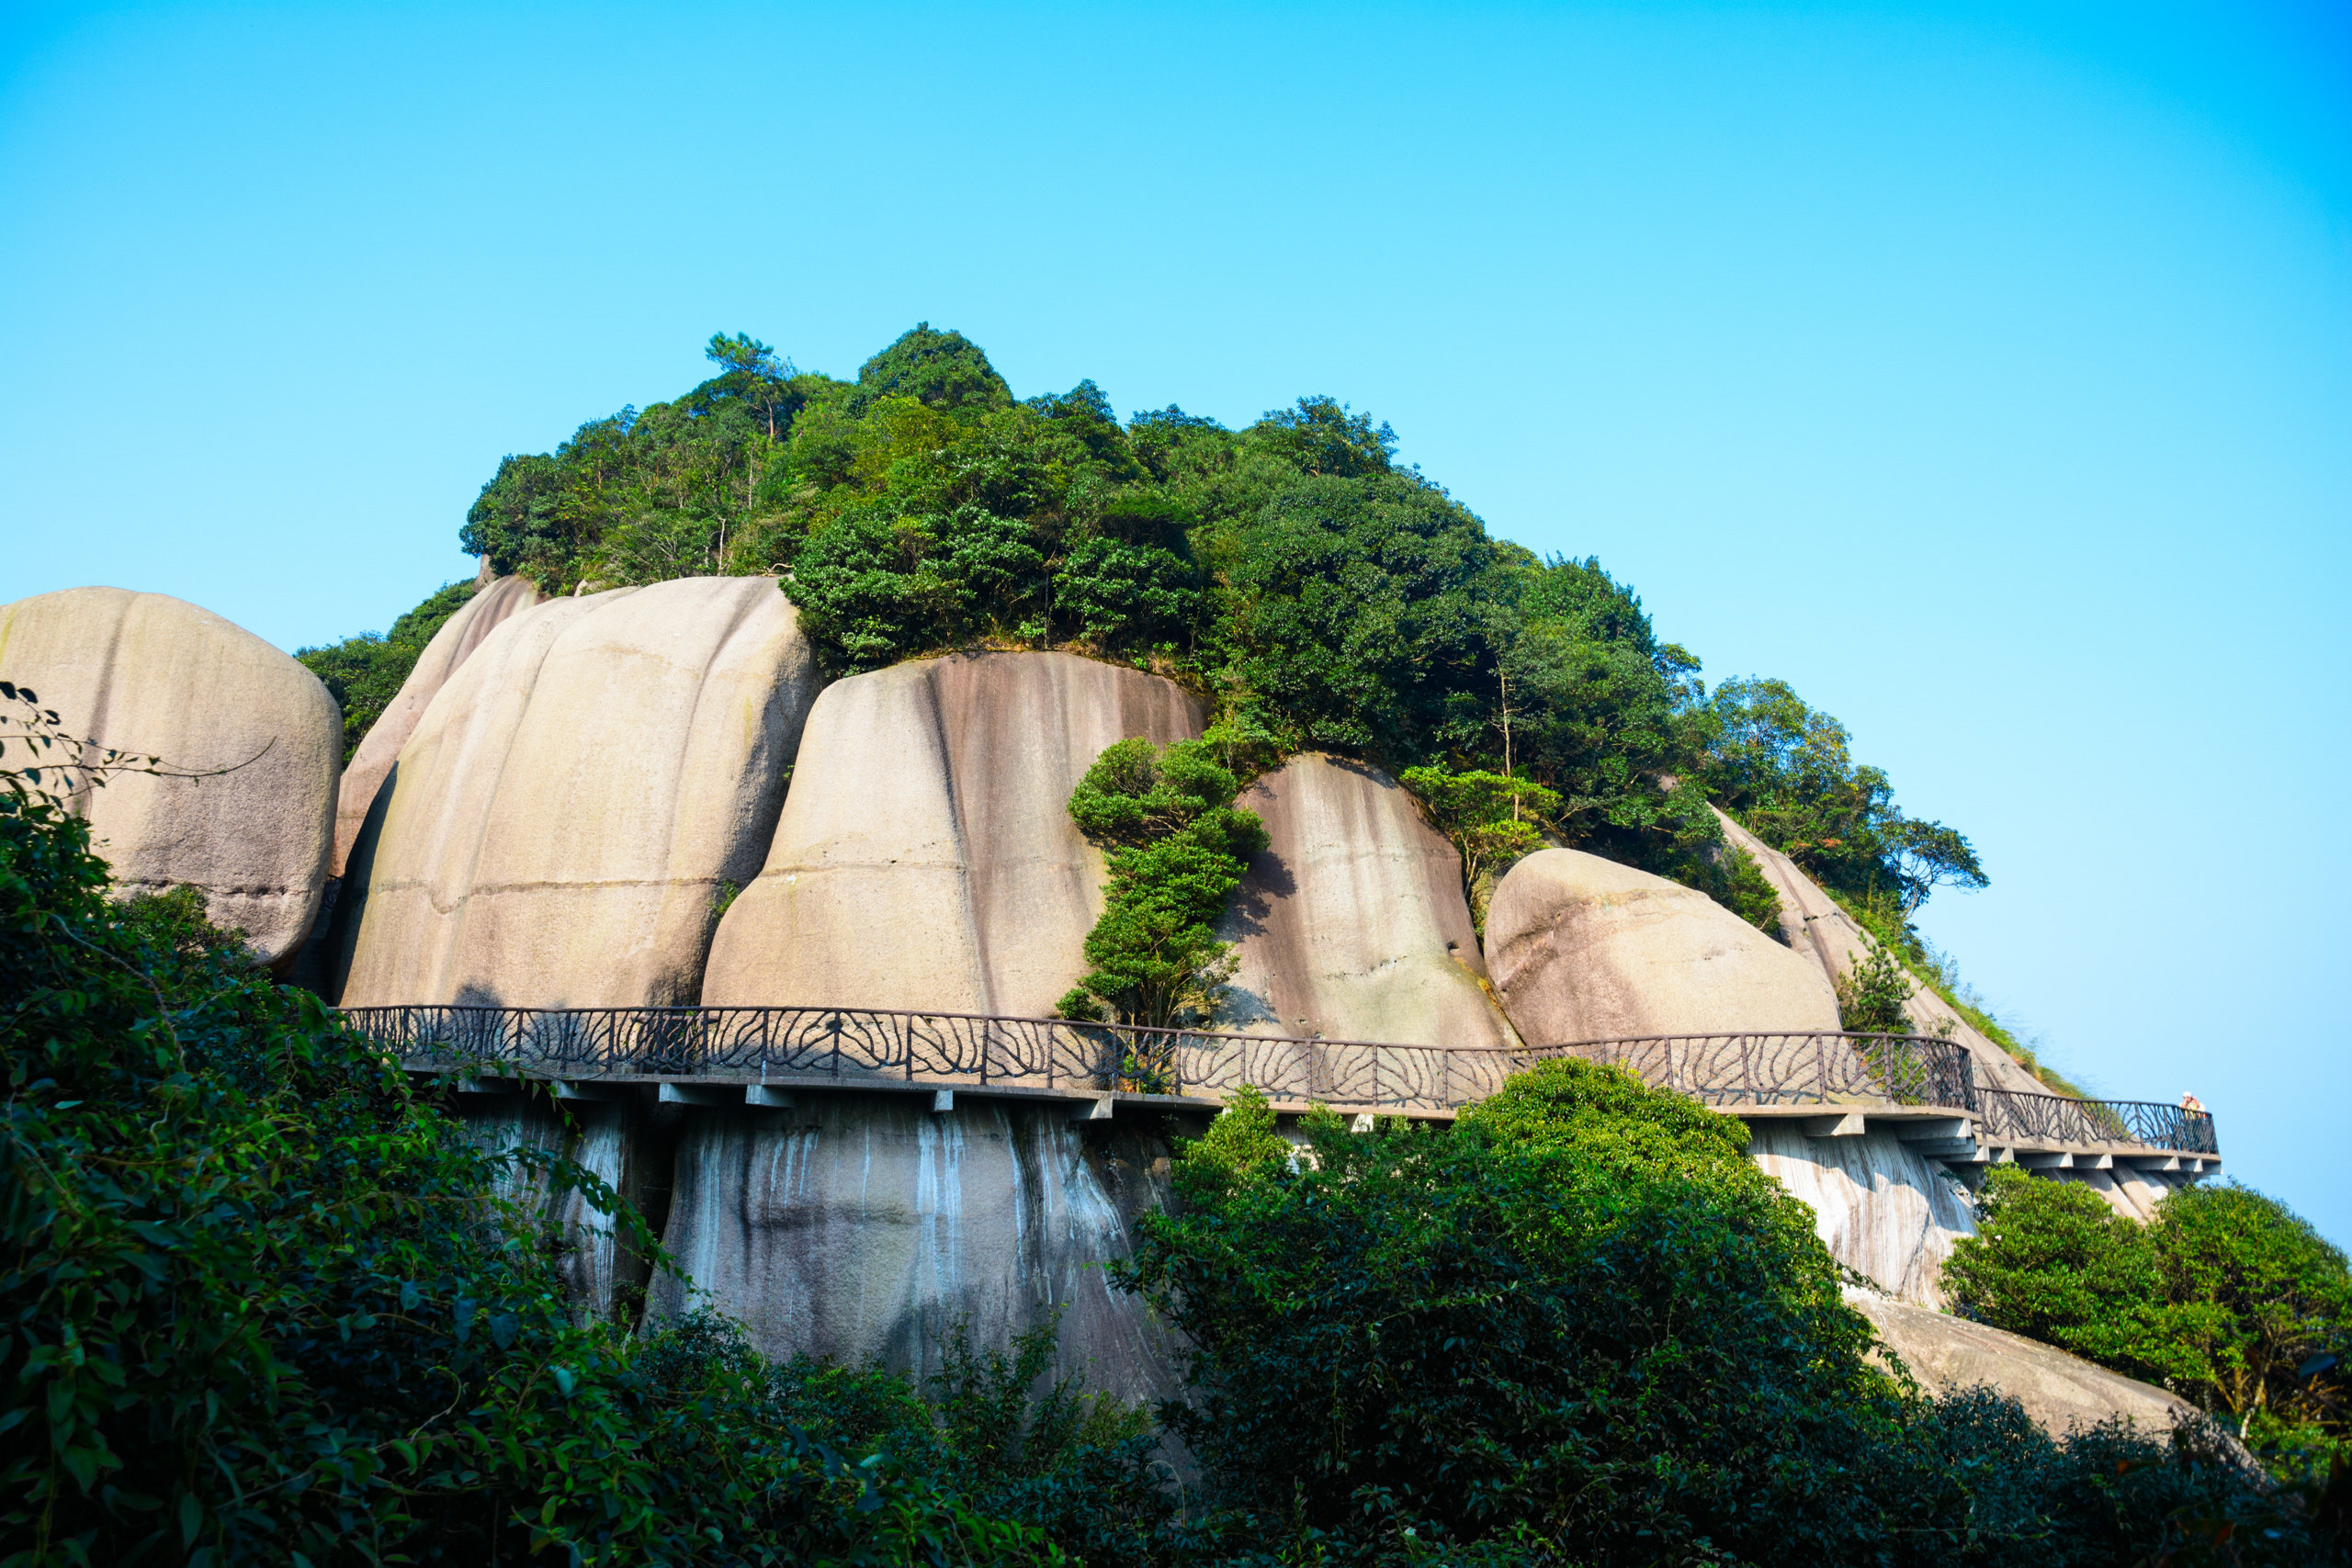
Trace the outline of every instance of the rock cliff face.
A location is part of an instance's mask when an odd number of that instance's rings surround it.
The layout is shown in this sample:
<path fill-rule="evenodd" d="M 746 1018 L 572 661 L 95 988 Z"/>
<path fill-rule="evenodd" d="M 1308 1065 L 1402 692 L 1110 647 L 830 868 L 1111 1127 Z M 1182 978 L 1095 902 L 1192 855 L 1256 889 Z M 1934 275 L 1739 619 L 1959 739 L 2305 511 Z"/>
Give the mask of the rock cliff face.
<path fill-rule="evenodd" d="M 1715 811 L 1727 838 L 1754 861 L 1779 895 L 1782 934 L 1791 950 L 1810 959 L 1833 983 L 1846 976 L 1878 946 L 1829 896 L 1802 872 L 1789 857 L 1765 844 L 1725 814 Z M 1943 1032 L 1970 1051 L 1979 1084 L 2018 1092 L 2046 1093 L 2051 1091 L 1998 1045 L 1971 1025 L 1935 992 L 1914 979 L 1907 1009 L 1922 1033 Z"/>
<path fill-rule="evenodd" d="M 1956 1239 L 1975 1233 L 1973 1209 L 1955 1179 L 1920 1156 L 1913 1146 L 1883 1133 L 1837 1138 L 1808 1138 L 1796 1127 L 1765 1123 L 1754 1130 L 1748 1152 L 1758 1165 L 1815 1210 L 1817 1233 L 1836 1260 L 1871 1278 L 1892 1296 L 1929 1309 L 1941 1305 L 1940 1272 Z"/>
<path fill-rule="evenodd" d="M 355 847 L 344 894 L 350 946 L 344 1005 L 461 1000 L 540 1007 L 691 1003 L 698 998 L 711 929 L 729 886 L 750 881 L 767 845 L 819 676 L 790 607 L 772 580 L 699 578 L 550 602 L 511 615 L 484 639 L 424 709 Z"/>
<path fill-rule="evenodd" d="M 709 1005 L 786 1003 L 1045 1016 L 1086 969 L 1082 943 L 1102 907 L 1103 859 L 1069 821 L 1068 796 L 1102 749 L 1138 734 L 1161 744 L 1199 736 L 1204 715 L 1198 700 L 1165 679 L 1061 653 L 984 653 L 922 660 L 834 682 L 811 710 L 803 754 L 763 868 L 726 913 L 714 942 L 702 999 Z"/>
<path fill-rule="evenodd" d="M 1487 966 L 1512 1024 L 1530 1045 L 1665 1034 L 1826 1030 L 1839 1026 L 1834 992 L 1823 972 L 1744 922 L 1702 894 L 1644 872 L 1579 852 L 1553 848 L 1520 861 L 1500 882 L 1488 910 L 1486 936 Z"/>
<path fill-rule="evenodd" d="M 1453 849 L 1424 822 L 1408 795 L 1387 775 L 1363 764 L 1312 755 L 1297 757 L 1255 783 L 1236 804 L 1258 813 L 1268 828 L 1271 846 L 1252 865 L 1220 933 L 1238 944 L 1238 962 L 1224 1026 L 1252 1032 L 1448 1046 L 1501 1048 L 1515 1042 L 1477 981 L 1484 972 Z"/>
<path fill-rule="evenodd" d="M 147 892 L 183 883 L 200 886 L 214 921 L 245 930 L 258 956 L 275 964 L 299 947 L 318 909 L 327 873 L 341 747 L 339 714 L 322 684 L 291 658 L 212 613 L 170 596 L 93 586 L 40 595 L 0 606 L 0 675 L 34 689 L 68 734 L 130 752 L 158 756 L 174 772 L 230 771 L 201 779 L 127 776 L 69 795 L 69 807 L 86 818 L 120 888 Z"/>
<path fill-rule="evenodd" d="M 923 1376 L 939 1370 L 941 1348 L 960 1324 L 978 1346 L 1000 1346 L 1061 1308 L 1057 1370 L 1132 1399 L 1174 1393 L 1171 1346 L 1139 1301 L 1109 1290 L 1102 1264 L 1129 1250 L 1128 1225 L 1137 1211 L 1164 1198 L 1169 1150 L 1163 1138 L 1118 1122 L 1091 1133 L 1064 1109 L 977 1100 L 935 1115 L 922 1096 L 831 1094 L 794 1111 L 708 1111 L 687 1122 L 680 1145 L 663 1246 L 773 1355 L 806 1351 L 855 1365 L 873 1359 Z M 666 1276 L 654 1284 L 650 1311 L 673 1314 L 690 1305 L 684 1290 Z"/>
<path fill-rule="evenodd" d="M 2177 1417 L 2197 1416 L 2193 1406 L 2161 1389 L 2114 1373 L 2045 1345 L 1977 1323 L 1888 1300 L 1867 1292 L 1849 1290 L 1847 1301 L 1871 1319 L 1883 1342 L 1907 1367 L 1927 1392 L 1939 1394 L 1984 1383 L 2018 1400 L 2033 1420 L 2055 1436 L 2120 1416 L 2153 1436 L 2168 1432 Z"/>
<path fill-rule="evenodd" d="M 433 697 L 487 636 L 509 616 L 539 602 L 536 584 L 521 576 L 507 576 L 483 584 L 431 638 L 394 698 L 366 734 L 344 772 L 338 795 L 331 875 L 340 877 L 376 795 Z"/>

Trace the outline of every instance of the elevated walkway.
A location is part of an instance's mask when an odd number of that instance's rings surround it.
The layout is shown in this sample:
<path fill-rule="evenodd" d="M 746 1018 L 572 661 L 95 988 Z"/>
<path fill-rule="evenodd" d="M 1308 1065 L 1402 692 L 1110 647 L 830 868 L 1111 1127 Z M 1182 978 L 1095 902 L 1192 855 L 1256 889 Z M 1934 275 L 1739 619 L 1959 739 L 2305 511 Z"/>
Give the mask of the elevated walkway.
<path fill-rule="evenodd" d="M 1796 1122 L 1810 1138 L 1832 1139 L 1890 1132 L 1930 1158 L 1960 1170 L 2008 1163 L 2032 1169 L 2149 1169 L 2209 1176 L 2222 1164 L 2211 1116 L 2162 1104 L 2012 1093 L 1976 1086 L 1966 1050 L 1939 1037 L 1816 1032 L 1650 1037 L 1494 1050 L 1274 1036 L 940 1012 L 805 1007 L 569 1009 L 403 1005 L 345 1010 L 347 1023 L 417 1073 L 451 1078 L 460 1093 L 510 1093 L 537 1082 L 559 1099 L 600 1100 L 644 1095 L 679 1105 L 787 1108 L 797 1095 L 854 1090 L 926 1095 L 944 1112 L 960 1097 L 1051 1102 L 1090 1121 L 1133 1110 L 1214 1114 L 1237 1088 L 1256 1086 L 1281 1112 L 1320 1105 L 1360 1119 L 1385 1115 L 1447 1121 L 1539 1061 L 1570 1056 L 1617 1066 L 1751 1123 Z"/>

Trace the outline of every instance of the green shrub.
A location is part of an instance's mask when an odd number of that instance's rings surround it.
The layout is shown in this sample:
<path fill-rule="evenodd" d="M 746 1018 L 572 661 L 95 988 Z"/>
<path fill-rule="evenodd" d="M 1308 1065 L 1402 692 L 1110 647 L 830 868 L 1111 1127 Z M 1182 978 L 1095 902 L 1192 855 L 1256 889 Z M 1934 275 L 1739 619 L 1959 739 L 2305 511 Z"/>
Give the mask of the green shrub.
<path fill-rule="evenodd" d="M 2089 1187 L 1999 1168 L 1987 1179 L 1978 1235 L 1957 1243 L 1943 1278 L 1956 1305 L 1981 1319 L 2126 1372 L 2170 1386 L 2267 1450 L 2283 1476 L 2324 1479 L 2334 1453 L 2348 1448 L 2346 1358 L 2352 1355 L 2352 1274 L 2343 1255 L 2278 1201 L 2237 1185 L 2185 1188 L 2165 1197 L 2147 1227 L 2120 1216 Z"/>
<path fill-rule="evenodd" d="M 1907 1009 L 1911 994 L 1910 973 L 1889 947 L 1874 945 L 1846 976 L 1838 976 L 1835 987 L 1842 1029 L 1851 1032 L 1907 1034 L 1917 1032 Z"/>
<path fill-rule="evenodd" d="M 1040 1533 L 978 1515 L 941 1475 L 882 1461 L 857 1464 L 768 1414 L 726 1358 L 671 1356 L 661 1377 L 608 1327 L 575 1327 L 537 1220 L 497 1197 L 507 1160 L 483 1154 L 306 993 L 274 987 L 234 937 L 202 925 L 192 893 L 111 905 L 84 825 L 32 799 L 0 794 L 0 1027 L 10 1084 L 1 1150 L 0 1555 L 15 1564 L 513 1560 L 544 1550 L 582 1562 L 998 1562 L 1050 1555 Z M 609 1211 L 613 1195 L 584 1172 L 556 1163 L 544 1173 Z"/>
<path fill-rule="evenodd" d="M 1231 806 L 1241 782 L 1218 758 L 1223 746 L 1217 739 L 1173 743 L 1162 750 L 1140 737 L 1106 747 L 1073 791 L 1067 809 L 1083 833 L 1106 848 L 1105 909 L 1085 941 L 1084 953 L 1092 969 L 1057 1004 L 1063 1016 L 1164 1026 L 1214 1015 L 1235 960 L 1215 930 L 1252 855 L 1267 847 L 1264 828 L 1256 815 Z"/>
<path fill-rule="evenodd" d="M 1178 1157 L 1176 1212 L 1146 1217 L 1136 1257 L 1114 1271 L 1189 1337 L 1192 1401 L 1167 1413 L 1205 1472 L 1195 1519 L 1221 1562 L 1265 1562 L 1895 1565 L 2344 1562 L 2324 1493 L 2275 1489 L 2199 1427 L 2165 1436 L 2105 1427 L 2059 1443 L 1988 1390 L 1933 1402 L 1872 1366 L 1871 1329 L 1840 1298 L 1840 1272 L 1813 1234 L 1811 1213 L 1747 1160 L 1739 1124 L 1614 1070 L 1566 1060 L 1517 1077 L 1449 1134 L 1394 1122 L 1357 1134 L 1327 1112 L 1303 1119 L 1295 1155 L 1261 1099 L 1245 1094 Z"/>

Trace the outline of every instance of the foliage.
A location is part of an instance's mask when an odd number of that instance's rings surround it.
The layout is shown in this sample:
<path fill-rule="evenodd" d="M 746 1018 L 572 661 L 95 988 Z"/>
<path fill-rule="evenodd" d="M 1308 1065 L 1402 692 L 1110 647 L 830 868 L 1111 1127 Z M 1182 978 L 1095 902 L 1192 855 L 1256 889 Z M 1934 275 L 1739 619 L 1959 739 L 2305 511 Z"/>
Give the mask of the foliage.
<path fill-rule="evenodd" d="M 1992 1170 L 1980 1197 L 1977 1233 L 1958 1242 L 1942 1278 L 1954 1304 L 1984 1321 L 2138 1376 L 2162 1378 L 2167 1371 L 2159 1278 L 2151 1239 L 2140 1226 L 2118 1213 L 2097 1190 L 2079 1183 L 2035 1179 L 2013 1167 Z"/>
<path fill-rule="evenodd" d="M 1974 856 L 1956 832 L 1902 817 L 1881 773 L 1851 763 L 1843 731 L 1774 682 L 1731 682 L 1708 697 L 1692 654 L 1657 637 L 1638 598 L 1591 558 L 1543 558 L 1490 536 L 1478 518 L 1419 470 L 1399 466 L 1391 427 L 1329 397 L 1307 396 L 1237 430 L 1171 406 L 1120 421 L 1094 382 L 1018 400 L 977 344 L 923 322 L 867 361 L 852 382 L 801 372 L 745 333 L 715 335 L 707 352 L 719 372 L 679 400 L 589 423 L 552 455 L 509 457 L 483 491 L 461 536 L 468 547 L 553 590 L 707 572 L 778 573 L 825 668 L 846 674 L 958 647 L 1060 648 L 1141 662 L 1210 689 L 1222 709 L 1290 750 L 1318 747 L 1385 767 L 1520 778 L 1554 795 L 1537 827 L 1548 840 L 1634 864 L 1703 890 L 1770 934 L 1778 903 L 1763 876 L 1724 844 L 1709 797 L 1755 816 L 1754 827 L 1838 888 L 1884 887 L 1909 911 L 1937 884 L 1982 885 Z"/>
<path fill-rule="evenodd" d="M 1106 907 L 1086 940 L 1084 953 L 1092 969 L 1058 1004 L 1062 1016 L 1163 1026 L 1214 1014 L 1235 960 L 1215 929 L 1251 856 L 1267 847 L 1263 825 L 1254 814 L 1232 807 L 1241 781 L 1218 760 L 1219 740 L 1185 741 L 1159 749 L 1140 737 L 1106 747 L 1073 791 L 1068 810 L 1083 833 L 1107 850 Z"/>
<path fill-rule="evenodd" d="M 1484 898 L 1480 889 L 1481 879 L 1498 876 L 1516 861 L 1544 846 L 1537 823 L 1559 811 L 1560 796 L 1555 791 L 1520 778 L 1477 770 L 1456 774 L 1441 768 L 1412 768 L 1400 773 L 1398 781 L 1419 799 L 1430 821 L 1456 850 L 1479 929 L 1483 931 Z"/>
<path fill-rule="evenodd" d="M 2342 1561 L 2317 1549 L 2310 1506 L 2270 1492 L 2192 1431 L 2167 1444 L 2109 1428 L 2061 1446 L 1989 1393 L 1933 1403 L 1872 1368 L 1868 1325 L 1840 1300 L 1838 1270 L 1812 1233 L 1810 1213 L 1745 1160 L 1736 1125 L 1612 1069 L 1560 1062 L 1515 1081 L 1448 1135 L 1394 1122 L 1354 1134 L 1328 1114 L 1301 1122 L 1306 1149 L 1294 1159 L 1261 1102 L 1243 1100 L 1179 1155 L 1179 1211 L 1147 1217 L 1136 1256 L 1119 1271 L 1189 1337 L 1193 1403 L 1167 1412 L 1204 1469 L 1205 1509 L 1249 1562 L 1695 1563 L 2123 1563 L 2244 1530 L 2243 1562 Z"/>
<path fill-rule="evenodd" d="M 1693 716 L 1700 737 L 1700 772 L 1711 795 L 1767 843 L 1789 855 L 1826 886 L 1860 898 L 1883 890 L 1895 897 L 1905 922 L 1939 885 L 1981 889 L 1987 880 L 1967 839 L 1941 824 L 1908 818 L 1893 802 L 1892 787 L 1883 771 L 1851 761 L 1846 728 L 1827 715 L 1808 707 L 1784 682 L 1736 679 L 1723 682 Z"/>
<path fill-rule="evenodd" d="M 363 632 L 336 643 L 299 649 L 294 657 L 322 681 L 339 706 L 343 716 L 344 761 L 347 763 L 366 734 L 393 700 L 431 638 L 474 595 L 476 581 L 448 583 L 395 619 L 389 633 Z"/>
<path fill-rule="evenodd" d="M 2117 1215 L 2098 1193 L 2080 1184 L 2033 1179 L 2013 1170 L 1996 1170 L 1987 1180 L 1978 1234 L 1957 1244 L 1944 1278 L 1956 1303 L 1977 1317 L 2137 1376 L 2166 1383 L 2206 1409 L 2228 1416 L 2242 1435 L 2282 1449 L 2287 1469 L 2305 1471 L 2347 1445 L 2346 1356 L 2352 1353 L 2352 1277 L 2344 1256 L 2282 1204 L 2241 1186 L 2190 1187 L 2167 1195 L 2146 1228 Z"/>
<path fill-rule="evenodd" d="M 1917 1031 L 1906 1008 L 1912 993 L 1909 972 L 1888 946 L 1876 945 L 1861 957 L 1848 975 L 1838 976 L 1835 983 L 1841 1029 L 1854 1032 L 1910 1034 Z"/>
<path fill-rule="evenodd" d="M 682 1359 L 670 1382 L 653 1379 L 610 1328 L 575 1326 L 532 1219 L 496 1197 L 506 1163 L 475 1148 L 307 994 L 273 987 L 234 936 L 202 926 L 192 893 L 110 905 L 84 827 L 34 798 L 0 797 L 0 992 L 14 999 L 0 1027 L 10 1072 L 0 1192 L 8 1260 L 0 1280 L 6 1348 L 0 1364 L 0 1528 L 10 1563 L 379 1561 L 401 1553 L 471 1562 L 548 1549 L 577 1562 L 991 1562 L 1050 1554 L 1035 1530 L 979 1517 L 937 1477 L 883 1460 L 855 1465 L 791 1427 L 770 1425 L 727 1365 Z M 612 1195 L 583 1172 L 551 1165 L 541 1174 L 609 1208 Z"/>

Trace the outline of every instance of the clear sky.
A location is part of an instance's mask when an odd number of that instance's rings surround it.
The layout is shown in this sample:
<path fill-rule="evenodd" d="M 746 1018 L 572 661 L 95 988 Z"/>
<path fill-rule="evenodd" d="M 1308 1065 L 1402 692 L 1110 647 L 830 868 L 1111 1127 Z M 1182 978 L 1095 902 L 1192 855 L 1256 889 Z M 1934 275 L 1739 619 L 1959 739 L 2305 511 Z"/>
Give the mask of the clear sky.
<path fill-rule="evenodd" d="M 1994 885 L 1930 904 L 1923 926 L 2060 1066 L 2109 1095 L 2167 1100 L 2192 1089 L 2218 1112 L 2229 1168 L 2352 1244 L 2352 1022 L 2346 1002 L 2347 531 L 2352 531 L 2352 10 L 2340 4 L 1191 7 L 58 5 L 0 0 L 0 599 L 96 581 L 180 594 L 288 649 L 386 625 L 435 585 L 470 571 L 455 530 L 502 453 L 548 449 L 583 420 L 685 389 L 713 330 L 744 331 L 840 376 L 918 319 L 967 332 L 1024 395 L 1094 378 L 1123 412 L 1171 402 L 1234 423 L 1317 391 L 1393 421 L 1404 450 L 1510 539 L 1603 561 L 1716 676 L 1774 673 L 1844 720 L 1909 808 L 1970 833 Z"/>

